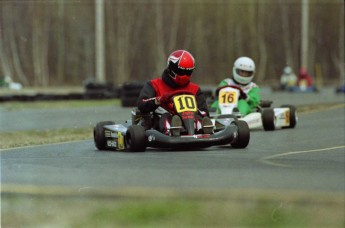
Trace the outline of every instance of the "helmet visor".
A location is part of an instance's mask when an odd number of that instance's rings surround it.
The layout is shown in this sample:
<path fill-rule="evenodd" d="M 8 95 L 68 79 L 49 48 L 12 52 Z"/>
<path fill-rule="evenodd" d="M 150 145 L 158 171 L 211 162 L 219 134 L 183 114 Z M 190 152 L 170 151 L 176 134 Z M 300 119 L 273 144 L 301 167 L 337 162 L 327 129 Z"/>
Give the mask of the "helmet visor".
<path fill-rule="evenodd" d="M 254 71 L 253 73 L 253 71 L 249 71 L 238 69 L 236 69 L 236 73 L 241 76 L 244 77 L 249 77 L 253 76 Z"/>
<path fill-rule="evenodd" d="M 182 76 L 184 75 L 191 76 L 194 69 L 184 69 L 180 68 L 174 64 L 172 64 L 170 70 L 171 68 L 171 70 L 175 77 L 177 75 Z"/>

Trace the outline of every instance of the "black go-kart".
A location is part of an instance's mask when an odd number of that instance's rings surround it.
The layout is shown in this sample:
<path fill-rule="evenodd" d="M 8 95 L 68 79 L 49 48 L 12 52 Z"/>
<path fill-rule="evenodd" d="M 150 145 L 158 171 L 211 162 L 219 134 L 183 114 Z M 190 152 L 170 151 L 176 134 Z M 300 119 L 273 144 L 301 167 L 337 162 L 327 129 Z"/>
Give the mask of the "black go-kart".
<path fill-rule="evenodd" d="M 250 138 L 250 133 L 248 125 L 245 121 L 235 119 L 227 119 L 227 123 L 205 126 L 212 129 L 206 134 L 202 131 L 195 130 L 195 115 L 198 111 L 195 96 L 187 91 L 179 91 L 169 95 L 169 103 L 174 106 L 175 113 L 171 114 L 180 116 L 183 125 L 178 129 L 170 129 L 170 133 L 164 134 L 153 127 L 146 130 L 142 125 L 142 121 L 157 121 L 166 110 L 160 107 L 155 112 L 143 115 L 136 110 L 131 111 L 132 118 L 126 121 L 122 124 L 116 124 L 112 121 L 105 121 L 97 123 L 93 132 L 95 145 L 98 150 L 120 150 L 134 152 L 144 152 L 148 147 L 155 148 L 161 148 L 183 150 L 205 148 L 213 146 L 228 145 L 234 148 L 245 148 L 249 144 Z M 179 131 L 178 136 L 174 136 L 173 131 Z"/>

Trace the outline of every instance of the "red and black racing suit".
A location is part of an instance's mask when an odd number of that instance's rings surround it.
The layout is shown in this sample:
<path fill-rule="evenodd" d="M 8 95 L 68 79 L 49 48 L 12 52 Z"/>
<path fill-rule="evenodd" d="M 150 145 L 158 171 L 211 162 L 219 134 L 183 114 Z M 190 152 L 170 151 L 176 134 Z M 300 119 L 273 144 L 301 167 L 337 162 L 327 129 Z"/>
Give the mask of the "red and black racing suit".
<path fill-rule="evenodd" d="M 138 99 L 137 106 L 140 112 L 144 114 L 152 112 L 160 106 L 155 104 L 155 100 L 150 98 L 159 97 L 166 93 L 170 93 L 175 92 L 180 90 L 183 91 L 188 91 L 195 95 L 198 108 L 202 116 L 209 116 L 209 112 L 207 106 L 206 99 L 203 93 L 198 85 L 191 82 L 187 85 L 183 87 L 179 87 L 168 74 L 167 70 L 165 70 L 160 78 L 153 79 L 145 83 L 141 91 Z M 168 112 L 173 113 L 173 110 L 167 110 Z M 163 108 L 168 109 L 168 106 Z"/>

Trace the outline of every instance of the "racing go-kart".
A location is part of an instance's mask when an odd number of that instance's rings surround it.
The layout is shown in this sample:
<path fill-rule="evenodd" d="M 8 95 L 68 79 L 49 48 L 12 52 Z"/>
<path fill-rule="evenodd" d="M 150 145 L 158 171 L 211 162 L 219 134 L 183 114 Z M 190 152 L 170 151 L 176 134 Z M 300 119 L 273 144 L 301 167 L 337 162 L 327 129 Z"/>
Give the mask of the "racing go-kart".
<path fill-rule="evenodd" d="M 180 129 L 171 129 L 169 135 L 165 134 L 152 127 L 146 130 L 142 125 L 142 121 L 157 121 L 166 110 L 160 107 L 155 111 L 149 114 L 143 114 L 135 110 L 131 111 L 132 116 L 131 120 L 127 120 L 122 124 L 116 124 L 112 121 L 106 121 L 97 123 L 93 131 L 95 147 L 99 150 L 123 150 L 133 152 L 141 152 L 145 151 L 147 147 L 158 148 L 187 149 L 192 149 L 205 148 L 220 145 L 230 145 L 235 148 L 245 148 L 249 144 L 250 136 L 250 131 L 248 125 L 245 121 L 234 119 L 228 119 L 225 125 L 218 124 L 217 126 L 212 125 L 208 126 L 212 133 L 206 134 L 195 129 L 195 114 L 198 113 L 195 96 L 187 91 L 180 91 L 169 95 L 168 102 L 174 106 L 174 115 L 178 115 L 182 121 L 182 125 Z M 177 137 L 170 133 L 174 130 L 179 130 L 180 133 Z"/>
<path fill-rule="evenodd" d="M 213 121 L 216 126 L 218 121 L 222 123 L 228 118 L 236 118 L 245 121 L 248 125 L 250 129 L 263 129 L 267 131 L 271 131 L 280 128 L 293 128 L 296 126 L 297 122 L 296 108 L 292 105 L 283 105 L 278 108 L 272 108 L 271 106 L 273 102 L 268 100 L 262 100 L 260 104 L 255 111 L 246 115 L 242 115 L 239 111 L 237 107 L 241 91 L 243 93 L 239 87 L 235 86 L 228 85 L 217 89 L 216 94 L 218 94 L 218 100 L 220 113 L 213 112 L 211 115 Z"/>

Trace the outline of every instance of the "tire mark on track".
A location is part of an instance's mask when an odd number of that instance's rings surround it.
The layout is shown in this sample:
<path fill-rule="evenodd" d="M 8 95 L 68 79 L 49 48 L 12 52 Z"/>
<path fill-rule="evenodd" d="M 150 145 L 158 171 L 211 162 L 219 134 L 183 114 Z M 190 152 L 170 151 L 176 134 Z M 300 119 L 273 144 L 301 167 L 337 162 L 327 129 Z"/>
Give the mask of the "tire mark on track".
<path fill-rule="evenodd" d="M 283 167 L 292 167 L 292 165 L 281 164 L 277 162 L 271 161 L 273 159 L 291 155 L 301 154 L 305 153 L 322 152 L 330 152 L 336 150 L 345 148 L 345 144 L 341 146 L 332 147 L 326 148 L 322 148 L 310 150 L 295 151 L 282 153 L 264 157 L 258 160 L 260 162 L 269 165 Z M 345 154 L 345 149 L 344 152 Z"/>

